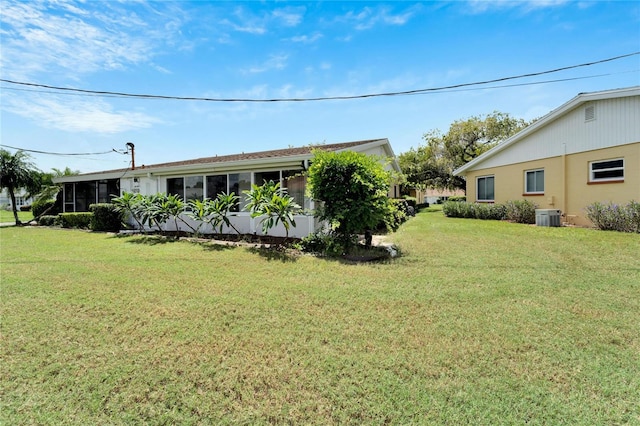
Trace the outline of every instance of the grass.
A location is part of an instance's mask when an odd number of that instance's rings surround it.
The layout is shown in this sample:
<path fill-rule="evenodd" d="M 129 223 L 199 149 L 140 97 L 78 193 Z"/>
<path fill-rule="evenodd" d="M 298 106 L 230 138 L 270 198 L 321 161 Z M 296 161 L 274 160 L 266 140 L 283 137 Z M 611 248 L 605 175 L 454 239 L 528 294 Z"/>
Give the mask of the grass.
<path fill-rule="evenodd" d="M 390 237 L 401 247 L 403 257 L 385 263 L 353 264 L 308 256 L 289 256 L 254 249 L 67 230 L 36 228 L 0 228 L 1 294 L 2 305 L 1 424 L 318 424 L 640 424 L 640 236 L 575 228 L 543 228 L 499 222 L 444 218 L 441 212 L 428 210 L 417 215 Z"/>
<path fill-rule="evenodd" d="M 0 209 L 0 223 L 15 223 L 15 219 L 13 213 L 13 211 L 9 210 Z M 18 211 L 18 216 L 20 220 L 24 223 L 33 219 L 33 214 L 29 211 L 26 212 Z"/>

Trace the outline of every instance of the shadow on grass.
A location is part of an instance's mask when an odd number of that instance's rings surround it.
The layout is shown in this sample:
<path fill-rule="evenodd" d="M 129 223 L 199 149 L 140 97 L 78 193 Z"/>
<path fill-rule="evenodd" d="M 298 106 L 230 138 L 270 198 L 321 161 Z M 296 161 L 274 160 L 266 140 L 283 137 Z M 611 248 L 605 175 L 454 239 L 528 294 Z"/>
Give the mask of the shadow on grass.
<path fill-rule="evenodd" d="M 290 263 L 297 262 L 299 255 L 294 253 L 288 252 L 284 249 L 271 247 L 270 248 L 262 247 L 252 247 L 247 250 L 253 254 L 257 254 L 262 257 L 270 261 L 279 261 L 283 263 Z"/>

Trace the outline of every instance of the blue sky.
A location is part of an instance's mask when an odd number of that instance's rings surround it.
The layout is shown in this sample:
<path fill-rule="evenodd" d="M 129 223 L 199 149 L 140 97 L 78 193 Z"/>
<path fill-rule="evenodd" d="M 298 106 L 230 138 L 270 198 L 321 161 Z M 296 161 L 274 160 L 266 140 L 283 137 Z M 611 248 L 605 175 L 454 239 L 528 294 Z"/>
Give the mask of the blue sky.
<path fill-rule="evenodd" d="M 496 79 L 580 64 L 640 51 L 640 2 L 569 1 L 337 2 L 288 2 L 18 1 L 0 0 L 1 79 L 99 91 L 192 97 L 268 99 L 346 96 L 432 88 Z M 445 132 L 453 121 L 500 110 L 525 120 L 542 116 L 580 93 L 640 85 L 640 54 L 623 59 L 541 76 L 427 94 L 313 102 L 282 102 L 268 103 L 153 100 L 71 94 L 2 82 L 0 88 L 2 145 L 32 150 L 62 153 L 95 153 L 126 149 L 127 141 L 136 144 L 136 165 L 227 154 L 387 137 L 397 155 L 421 144 L 423 134 L 436 128 Z M 130 156 L 112 152 L 104 155 L 61 156 L 32 153 L 35 164 L 43 171 L 67 167 L 85 172 L 129 167 Z"/>

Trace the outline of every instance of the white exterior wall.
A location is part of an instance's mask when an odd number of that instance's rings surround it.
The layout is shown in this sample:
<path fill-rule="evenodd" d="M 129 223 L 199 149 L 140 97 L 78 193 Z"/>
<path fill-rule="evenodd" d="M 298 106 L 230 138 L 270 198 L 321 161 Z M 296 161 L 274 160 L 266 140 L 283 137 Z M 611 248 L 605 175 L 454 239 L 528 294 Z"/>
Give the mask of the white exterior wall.
<path fill-rule="evenodd" d="M 640 138 L 640 96 L 593 101 L 582 104 L 513 145 L 474 166 L 471 170 L 476 170 L 554 157 L 639 142 Z M 595 107 L 595 120 L 585 121 L 585 108 L 591 106 Z"/>

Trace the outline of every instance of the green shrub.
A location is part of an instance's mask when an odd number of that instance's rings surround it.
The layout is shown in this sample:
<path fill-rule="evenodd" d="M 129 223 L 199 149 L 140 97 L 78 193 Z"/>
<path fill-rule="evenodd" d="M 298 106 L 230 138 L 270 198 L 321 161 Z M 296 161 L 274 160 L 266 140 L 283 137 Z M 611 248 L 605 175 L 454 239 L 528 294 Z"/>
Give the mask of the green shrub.
<path fill-rule="evenodd" d="M 387 214 L 386 212 L 382 225 L 389 231 L 393 232 L 397 230 L 401 224 L 405 222 L 410 214 L 410 210 L 415 212 L 411 206 L 403 199 L 390 199 L 389 201 Z M 382 226 L 377 227 L 381 228 Z"/>
<path fill-rule="evenodd" d="M 19 211 L 23 212 L 27 211 L 31 211 L 31 205 L 22 205 L 21 207 L 20 205 Z"/>
<path fill-rule="evenodd" d="M 314 151 L 314 156 L 307 175 L 309 191 L 312 198 L 321 202 L 315 214 L 322 220 L 326 220 L 344 243 L 346 248 L 354 234 L 360 233 L 368 229 L 374 229 L 380 223 L 385 221 L 385 217 L 390 213 L 388 193 L 391 175 L 376 157 L 350 151 L 334 152 L 326 152 L 319 149 Z"/>
<path fill-rule="evenodd" d="M 44 226 L 55 226 L 60 225 L 59 216 L 57 215 L 44 215 L 39 218 L 38 223 L 39 225 Z"/>
<path fill-rule="evenodd" d="M 466 202 L 466 196 L 450 196 L 447 201 L 458 202 Z"/>
<path fill-rule="evenodd" d="M 63 228 L 72 228 L 89 229 L 93 213 L 87 212 L 82 212 L 80 213 L 63 213 L 59 215 L 60 223 Z"/>
<path fill-rule="evenodd" d="M 403 199 L 406 200 L 407 204 L 415 209 L 417 206 L 417 199 L 414 197 L 408 196 L 404 196 Z"/>
<path fill-rule="evenodd" d="M 94 231 L 111 232 L 118 232 L 121 228 L 123 219 L 123 215 L 116 206 L 110 203 L 101 203 L 97 204 L 93 204 L 89 206 L 89 210 L 93 213 L 91 217 L 90 225 L 90 229 Z"/>
<path fill-rule="evenodd" d="M 320 231 L 309 235 L 301 240 L 298 244 L 303 251 L 311 253 L 317 253 L 333 257 L 344 255 L 345 243 L 334 233 Z M 349 245 L 352 246 L 358 242 L 353 237 Z"/>
<path fill-rule="evenodd" d="M 61 212 L 56 208 L 56 200 L 48 200 L 45 199 L 41 200 L 36 200 L 32 203 L 31 208 L 34 219 L 44 214 L 51 215 L 56 215 Z"/>
<path fill-rule="evenodd" d="M 446 201 L 443 206 L 443 212 L 447 217 L 470 218 L 488 220 L 503 220 L 506 215 L 506 209 L 505 205 L 484 203 L 471 203 L 451 201 Z"/>
<path fill-rule="evenodd" d="M 596 202 L 586 207 L 586 214 L 589 219 L 598 229 L 605 230 L 611 230 L 623 232 L 627 232 L 640 233 L 640 203 L 632 200 L 626 205 L 620 205 L 612 203 L 605 204 Z"/>
<path fill-rule="evenodd" d="M 535 210 L 537 206 L 533 202 L 526 200 L 510 200 L 505 204 L 506 212 L 506 219 L 518 223 L 531 224 L 535 224 Z"/>

